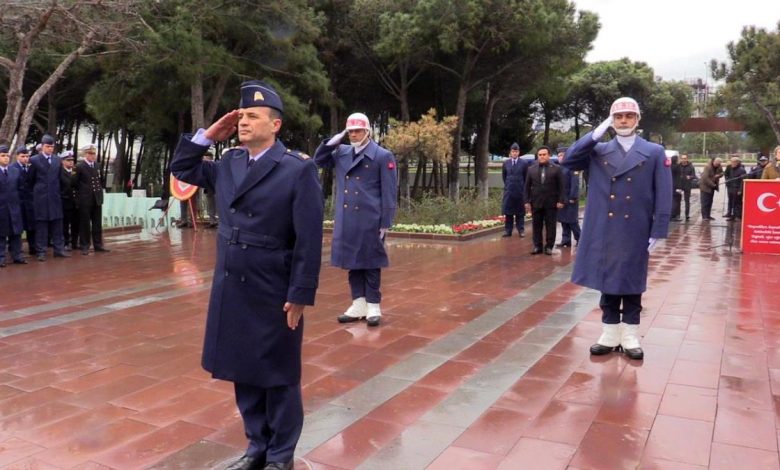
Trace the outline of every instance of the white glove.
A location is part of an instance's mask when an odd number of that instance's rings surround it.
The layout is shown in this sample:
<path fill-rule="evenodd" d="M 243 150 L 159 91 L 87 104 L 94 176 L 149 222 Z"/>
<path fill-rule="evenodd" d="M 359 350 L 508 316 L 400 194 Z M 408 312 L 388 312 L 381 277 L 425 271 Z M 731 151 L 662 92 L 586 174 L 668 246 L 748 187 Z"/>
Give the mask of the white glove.
<path fill-rule="evenodd" d="M 388 230 L 387 228 L 380 228 L 379 233 L 379 239 L 382 240 L 384 239 L 386 234 Z"/>
<path fill-rule="evenodd" d="M 613 123 L 613 119 L 611 115 L 601 123 L 592 133 L 592 137 L 594 141 L 599 141 Z"/>
<path fill-rule="evenodd" d="M 652 253 L 656 247 L 658 240 L 659 239 L 653 238 L 649 238 L 648 246 L 647 251 L 648 249 L 648 253 Z"/>
<path fill-rule="evenodd" d="M 328 146 L 333 146 L 339 144 L 347 133 L 346 129 L 343 130 L 343 131 L 333 136 L 327 143 Z"/>

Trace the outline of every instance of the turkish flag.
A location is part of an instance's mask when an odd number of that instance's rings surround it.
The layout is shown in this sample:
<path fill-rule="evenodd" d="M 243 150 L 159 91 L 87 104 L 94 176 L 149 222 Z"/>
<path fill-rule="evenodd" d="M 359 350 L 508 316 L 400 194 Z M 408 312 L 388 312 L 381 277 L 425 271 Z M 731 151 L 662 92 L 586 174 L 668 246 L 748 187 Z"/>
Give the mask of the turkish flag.
<path fill-rule="evenodd" d="M 771 253 L 780 254 L 780 180 L 744 180 L 743 203 L 742 234 L 742 250 L 746 253 Z"/>

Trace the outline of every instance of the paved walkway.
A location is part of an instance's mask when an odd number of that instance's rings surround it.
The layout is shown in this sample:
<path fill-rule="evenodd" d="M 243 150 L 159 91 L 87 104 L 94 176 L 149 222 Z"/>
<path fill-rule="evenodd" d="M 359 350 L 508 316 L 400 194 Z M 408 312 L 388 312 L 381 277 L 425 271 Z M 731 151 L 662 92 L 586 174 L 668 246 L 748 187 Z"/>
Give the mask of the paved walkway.
<path fill-rule="evenodd" d="M 307 416 L 295 469 L 533 469 L 724 468 L 777 469 L 780 414 L 780 317 L 778 307 L 780 257 L 738 254 L 721 245 L 726 241 L 726 222 L 700 222 L 698 215 L 688 223 L 673 224 L 670 239 L 651 257 L 651 278 L 641 325 L 646 361 L 633 363 L 618 355 L 592 359 L 587 350 L 600 332 L 598 294 L 568 283 L 575 249 L 548 256 L 530 256 L 530 239 L 492 237 L 460 244 L 390 240 L 392 267 L 383 273 L 383 326 L 369 330 L 364 323 L 344 326 L 334 320 L 348 304 L 345 272 L 325 266 L 315 308 L 306 313 L 303 386 Z M 199 366 L 205 310 L 213 265 L 215 231 L 112 235 L 110 253 L 1 269 L 3 295 L 0 304 L 0 469 L 55 469 L 218 468 L 241 453 L 246 443 L 229 384 L 211 379 Z"/>

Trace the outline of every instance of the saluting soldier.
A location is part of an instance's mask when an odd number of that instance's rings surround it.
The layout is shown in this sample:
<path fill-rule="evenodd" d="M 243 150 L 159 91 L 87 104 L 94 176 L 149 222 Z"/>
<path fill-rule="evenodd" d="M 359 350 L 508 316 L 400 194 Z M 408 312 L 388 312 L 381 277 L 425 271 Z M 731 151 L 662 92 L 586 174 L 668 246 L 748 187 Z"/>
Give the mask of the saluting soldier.
<path fill-rule="evenodd" d="M 97 147 L 93 142 L 80 147 L 80 153 L 83 157 L 76 167 L 76 179 L 79 228 L 79 238 L 82 255 L 88 255 L 91 242 L 95 252 L 110 252 L 104 245 L 102 235 L 102 215 L 103 193 L 102 180 L 99 166 L 96 162 L 97 156 Z"/>
<path fill-rule="evenodd" d="M 31 158 L 31 179 L 33 183 L 33 197 L 36 222 L 36 251 L 38 261 L 46 261 L 46 252 L 50 235 L 54 246 L 54 257 L 71 257 L 64 249 L 63 226 L 63 215 L 60 184 L 61 162 L 60 157 L 54 153 L 55 142 L 54 138 L 48 135 L 44 135 L 41 140 L 41 149 L 40 153 Z"/>
<path fill-rule="evenodd" d="M 601 301 L 603 331 L 597 342 L 589 349 L 592 355 L 602 355 L 621 348 L 630 359 L 644 359 L 638 335 L 642 294 L 646 289 L 649 255 L 658 240 L 667 237 L 672 201 L 672 182 L 670 168 L 662 146 L 644 140 L 635 133 L 641 117 L 639 105 L 633 98 L 623 97 L 612 103 L 609 117 L 594 130 L 581 138 L 568 150 L 563 165 L 572 171 L 589 170 L 589 184 L 583 230 L 572 276 L 572 282 L 601 292 Z M 610 126 L 614 127 L 617 137 L 605 143 L 598 142 Z"/>
<path fill-rule="evenodd" d="M 6 145 L 0 145 L 0 268 L 4 268 L 6 264 L 5 254 L 8 248 L 15 264 L 27 264 L 22 255 L 21 240 L 21 234 L 23 227 L 19 196 L 20 170 L 10 166 L 10 148 Z"/>
<path fill-rule="evenodd" d="M 324 168 L 335 168 L 336 194 L 334 208 L 335 215 L 331 254 L 331 265 L 348 270 L 348 280 L 351 292 L 352 304 L 337 320 L 341 323 L 353 322 L 365 318 L 369 326 L 379 326 L 381 317 L 381 269 L 389 265 L 385 244 L 385 233 L 392 225 L 396 209 L 397 191 L 397 170 L 393 154 L 372 140 L 370 121 L 364 113 L 353 113 L 348 117 L 345 130 L 320 144 L 315 153 L 316 164 Z M 347 133 L 350 145 L 339 144 Z"/>
<path fill-rule="evenodd" d="M 303 426 L 303 410 L 300 381 L 304 306 L 314 304 L 321 262 L 323 209 L 322 193 L 315 163 L 306 155 L 289 149 L 276 137 L 282 125 L 283 102 L 272 86 L 262 81 L 254 80 L 242 83 L 239 109 L 228 113 L 206 130 L 200 130 L 192 137 L 182 136 L 170 166 L 172 172 L 179 180 L 215 191 L 219 219 L 216 263 L 207 319 L 202 364 L 216 378 L 234 382 L 237 405 L 241 413 L 249 443 L 246 453 L 228 469 L 292 469 L 295 448 Z M 219 161 L 204 160 L 203 156 L 215 141 L 224 141 L 236 132 L 242 146 L 225 152 Z"/>
<path fill-rule="evenodd" d="M 61 195 L 63 206 L 63 231 L 65 250 L 77 249 L 79 229 L 78 216 L 77 193 L 77 175 L 74 169 L 74 157 L 72 151 L 67 151 L 62 153 L 62 165 L 60 187 L 61 185 Z"/>
<path fill-rule="evenodd" d="M 17 168 L 20 172 L 19 194 L 23 225 L 24 234 L 27 241 L 29 254 L 34 256 L 35 252 L 35 220 L 33 194 L 33 183 L 31 178 L 30 161 L 30 154 L 29 149 L 25 146 L 19 146 L 16 151 L 16 162 L 10 165 L 13 168 Z"/>
<path fill-rule="evenodd" d="M 527 170 L 529 166 L 528 162 L 520 158 L 520 149 L 519 144 L 513 143 L 510 148 L 510 153 L 509 158 L 504 161 L 502 167 L 502 176 L 504 187 L 502 201 L 502 211 L 505 217 L 505 232 L 503 237 L 511 237 L 514 225 L 516 226 L 520 237 L 524 237 L 525 214 L 524 203 L 524 188 Z"/>

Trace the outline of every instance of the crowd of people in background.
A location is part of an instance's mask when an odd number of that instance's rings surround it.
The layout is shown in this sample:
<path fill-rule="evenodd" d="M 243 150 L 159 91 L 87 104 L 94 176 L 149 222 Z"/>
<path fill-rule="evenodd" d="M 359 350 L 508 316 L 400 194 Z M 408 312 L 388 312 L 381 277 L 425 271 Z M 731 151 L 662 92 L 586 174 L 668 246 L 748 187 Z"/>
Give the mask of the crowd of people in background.
<path fill-rule="evenodd" d="M 45 262 L 50 247 L 54 258 L 68 258 L 73 250 L 81 250 L 82 255 L 89 255 L 91 245 L 95 252 L 108 252 L 103 243 L 102 224 L 103 187 L 100 167 L 97 163 L 97 145 L 90 143 L 79 148 L 80 161 L 75 163 L 77 156 L 73 151 L 55 152 L 56 141 L 51 135 L 44 135 L 33 154 L 26 146 L 19 146 L 13 153 L 16 162 L 10 163 L 12 155 L 9 145 L 0 145 L 0 269 L 7 266 L 6 254 L 10 254 L 12 264 L 28 264 L 23 252 L 23 235 L 27 245 L 27 252 L 41 262 Z"/>

